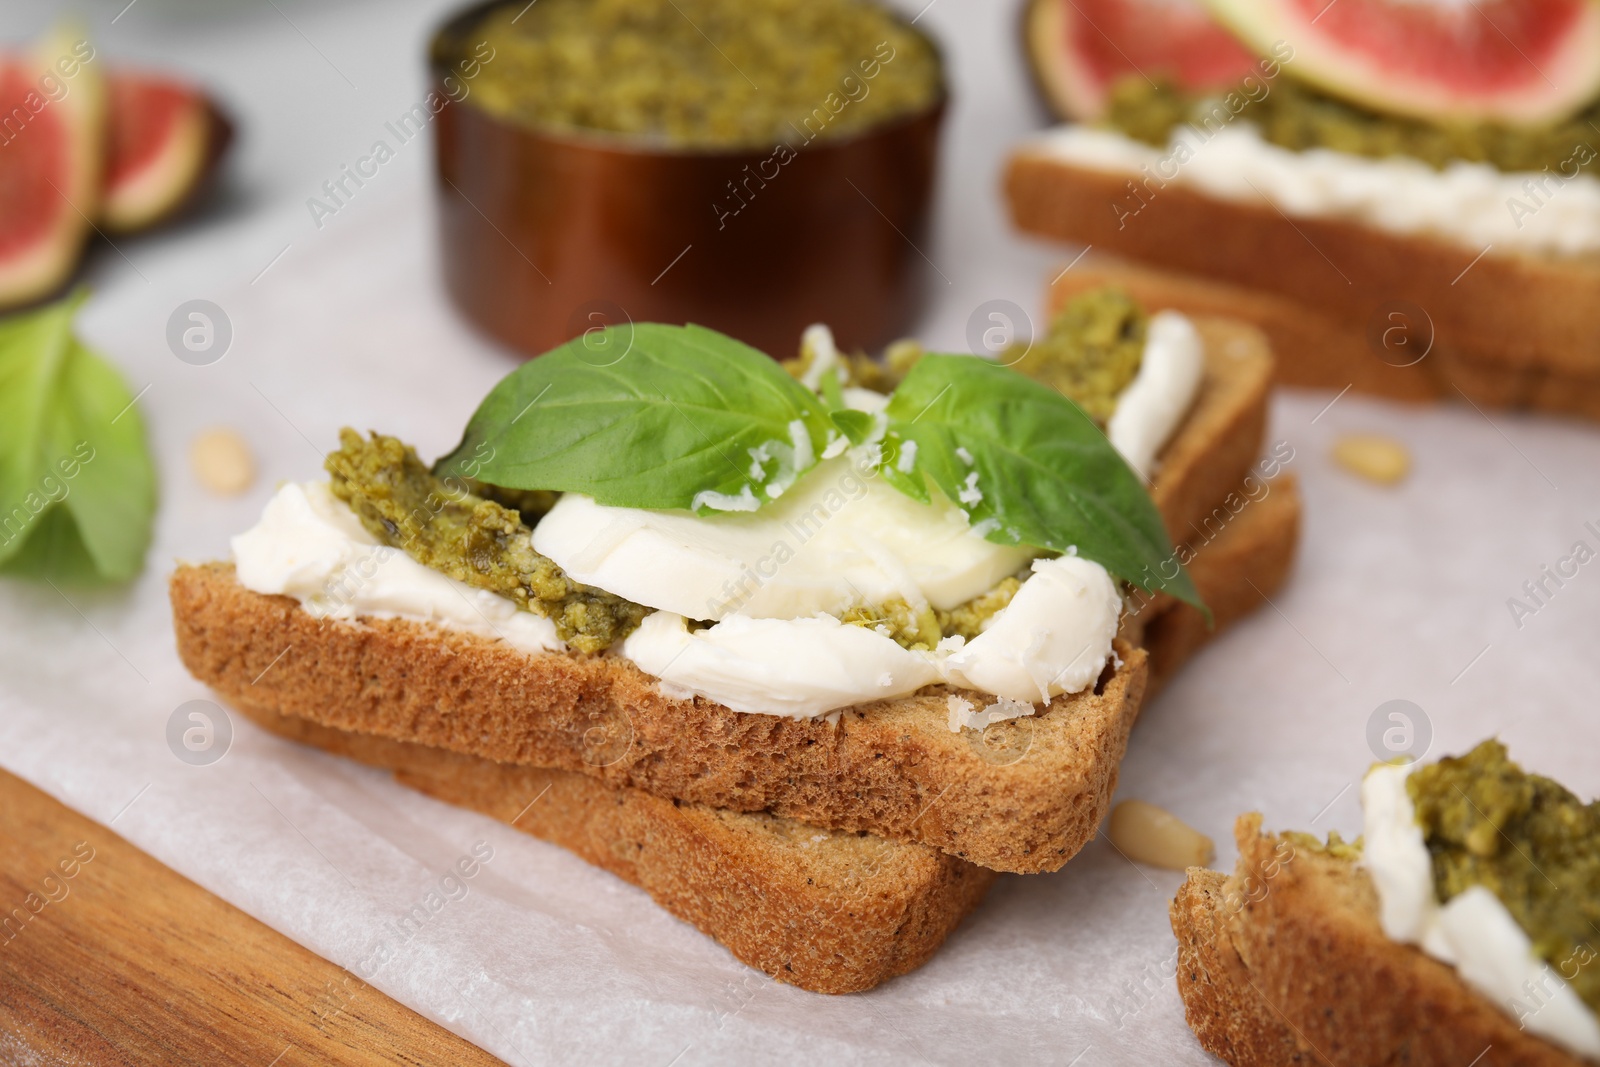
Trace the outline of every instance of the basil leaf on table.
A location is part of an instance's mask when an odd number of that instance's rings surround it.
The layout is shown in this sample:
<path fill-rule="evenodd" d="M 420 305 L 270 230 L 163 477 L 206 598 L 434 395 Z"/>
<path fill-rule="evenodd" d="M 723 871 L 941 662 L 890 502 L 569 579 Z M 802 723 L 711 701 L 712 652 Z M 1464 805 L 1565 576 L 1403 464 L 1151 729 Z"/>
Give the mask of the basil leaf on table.
<path fill-rule="evenodd" d="M 702 327 L 640 323 L 582 336 L 523 365 L 496 385 L 472 417 L 459 446 L 435 465 L 438 474 L 473 477 L 505 488 L 581 492 L 606 505 L 659 509 L 692 509 L 703 514 L 753 510 L 777 496 L 812 466 L 835 430 L 818 398 L 762 353 L 734 339 Z"/>
<path fill-rule="evenodd" d="M 144 425 L 131 393 L 117 371 L 82 344 L 72 333 L 72 320 L 84 297 L 81 293 L 60 302 L 0 322 L 0 568 L 7 573 L 71 581 L 129 579 L 140 571 L 150 542 L 156 501 L 154 466 L 147 447 Z"/>
<path fill-rule="evenodd" d="M 1137 477 L 1095 424 L 1070 400 L 1013 370 L 972 356 L 929 354 L 916 364 L 891 397 L 880 475 L 907 495 L 926 502 L 929 482 L 968 513 L 971 522 L 991 541 L 1076 553 L 1103 566 L 1114 575 L 1148 591 L 1162 590 L 1205 610 L 1197 591 L 1175 557 L 1160 515 Z"/>

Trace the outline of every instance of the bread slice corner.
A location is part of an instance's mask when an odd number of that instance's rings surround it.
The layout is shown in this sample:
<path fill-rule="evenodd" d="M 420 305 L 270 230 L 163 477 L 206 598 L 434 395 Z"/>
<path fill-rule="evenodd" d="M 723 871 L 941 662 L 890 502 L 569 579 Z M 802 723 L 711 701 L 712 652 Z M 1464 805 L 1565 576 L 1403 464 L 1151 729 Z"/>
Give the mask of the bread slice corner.
<path fill-rule="evenodd" d="M 1262 449 L 1275 360 L 1264 333 L 1244 321 L 1202 316 L 1194 321 L 1204 349 L 1204 372 L 1198 393 L 1176 435 L 1159 454 L 1159 465 L 1149 491 L 1164 520 L 1171 540 L 1178 543 L 1189 537 L 1191 529 L 1249 474 Z M 1145 304 L 1153 312 L 1159 305 Z"/>
<path fill-rule="evenodd" d="M 1086 167 L 1057 158 L 1034 144 L 1024 144 L 1009 158 L 1004 186 L 1013 222 L 1022 231 L 1068 240 L 1160 269 L 1286 298 L 1303 308 L 1317 309 L 1359 336 L 1397 300 L 1424 309 L 1442 350 L 1457 352 L 1476 363 L 1511 369 L 1536 368 L 1570 378 L 1600 379 L 1600 360 L 1592 340 L 1600 328 L 1600 255 L 1564 256 L 1485 249 L 1429 233 L 1394 233 L 1346 218 L 1299 215 L 1291 219 L 1266 201 L 1223 199 L 1181 182 L 1144 189 L 1144 174 Z"/>
<path fill-rule="evenodd" d="M 1538 1067 L 1579 1067 L 1579 1060 L 1518 1028 L 1516 1020 L 1463 983 L 1452 968 L 1384 935 L 1379 923 L 1377 893 L 1357 861 L 1325 850 L 1308 835 L 1266 834 L 1259 814 L 1241 815 L 1234 829 L 1240 855 L 1233 875 L 1192 867 L 1168 912 L 1179 947 L 1177 981 L 1189 1024 L 1206 1049 L 1234 1067 L 1268 1067 L 1300 1063 L 1348 1067 L 1407 1064 L 1457 1067 L 1480 1062 Z"/>
<path fill-rule="evenodd" d="M 1173 602 L 1162 610 L 1157 606 L 1143 627 L 1140 642 L 1149 655 L 1149 676 L 1145 697 L 1146 704 L 1162 691 L 1187 661 L 1215 636 L 1258 609 L 1285 584 L 1297 556 L 1302 508 L 1296 477 L 1285 473 L 1274 479 L 1240 486 L 1222 498 L 1180 544 L 1191 577 L 1212 615 L 1210 623 L 1197 607 Z"/>

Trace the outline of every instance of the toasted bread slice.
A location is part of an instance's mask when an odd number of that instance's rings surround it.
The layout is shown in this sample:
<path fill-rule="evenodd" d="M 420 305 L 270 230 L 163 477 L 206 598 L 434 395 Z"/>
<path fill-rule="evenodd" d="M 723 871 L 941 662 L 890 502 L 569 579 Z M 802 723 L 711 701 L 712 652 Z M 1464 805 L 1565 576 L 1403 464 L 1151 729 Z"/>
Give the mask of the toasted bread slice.
<path fill-rule="evenodd" d="M 1217 302 L 1212 291 L 1202 307 L 1257 322 L 1282 344 L 1310 336 L 1312 351 L 1280 347 L 1283 381 L 1299 383 L 1298 373 L 1328 362 L 1350 367 L 1336 388 L 1375 376 L 1391 389 L 1410 392 L 1426 377 L 1439 389 L 1453 365 L 1477 368 L 1472 381 L 1456 383 L 1490 402 L 1572 406 L 1556 387 L 1540 387 L 1544 378 L 1587 383 L 1591 397 L 1600 387 L 1600 258 L 1502 254 L 1427 236 L 1395 234 L 1340 218 L 1287 217 L 1269 204 L 1226 201 L 1175 183 L 1146 198 L 1136 217 L 1124 218 L 1131 175 L 1071 165 L 1025 144 L 1009 162 L 1005 183 L 1013 222 L 1024 231 L 1090 245 L 1099 251 L 1198 279 L 1255 296 L 1284 298 L 1288 306 L 1248 299 Z M 1398 300 L 1423 308 L 1433 340 L 1432 366 L 1408 376 L 1386 374 L 1370 349 L 1366 367 L 1357 355 L 1375 321 L 1380 332 Z M 1281 326 L 1309 309 L 1313 325 L 1320 319 L 1338 324 L 1332 339 L 1322 339 L 1317 324 L 1298 331 Z M 1330 385 L 1327 376 L 1303 384 Z"/>
<path fill-rule="evenodd" d="M 1461 981 L 1454 969 L 1384 935 L 1379 923 L 1377 892 L 1355 861 L 1317 848 L 1302 834 L 1291 838 L 1262 834 L 1260 815 L 1241 816 L 1235 827 L 1240 856 L 1233 876 L 1193 867 L 1171 906 L 1170 917 L 1179 945 L 1178 983 L 1190 1025 L 1206 1049 L 1235 1067 L 1273 1067 L 1293 1063 L 1354 1067 L 1395 1064 L 1456 1067 L 1479 1062 L 1530 1067 L 1577 1067 L 1581 1061 L 1518 1028 L 1515 1020 Z"/>
<path fill-rule="evenodd" d="M 770 811 L 821 826 L 924 842 L 994 869 L 1026 872 L 1057 869 L 1092 837 L 1108 802 L 1145 683 L 1145 653 L 1118 641 L 1120 665 L 1107 670 L 1097 688 L 1057 698 L 1035 715 L 995 725 L 977 741 L 948 729 L 947 688 L 934 686 L 910 697 L 855 706 L 831 722 L 735 712 L 709 700 L 670 697 L 629 661 L 614 655 L 527 654 L 491 639 L 402 620 L 319 621 L 288 597 L 258 595 L 237 584 L 231 565 L 180 566 L 170 582 L 178 649 L 190 673 L 234 702 L 335 727 L 443 748 L 502 762 L 578 771 L 662 796 L 740 811 Z M 990 698 L 968 694 L 980 707 Z"/>
<path fill-rule="evenodd" d="M 1170 537 L 1177 543 L 1230 491 L 1242 482 L 1262 450 L 1275 359 L 1263 332 L 1238 320 L 1198 317 L 1194 322 L 1204 345 L 1205 369 L 1198 394 L 1178 432 L 1159 455 L 1159 467 L 1150 486 L 1150 495 L 1163 517 Z"/>
<path fill-rule="evenodd" d="M 1047 299 L 1052 313 L 1083 291 L 1107 285 L 1119 286 L 1152 311 L 1169 308 L 1191 315 L 1217 315 L 1253 323 L 1268 337 L 1275 355 L 1274 372 L 1277 383 L 1303 387 L 1342 389 L 1348 384 L 1361 391 L 1407 401 L 1437 400 L 1440 387 L 1432 374 L 1441 354 L 1435 350 L 1414 364 L 1403 350 L 1398 350 L 1385 362 L 1360 329 L 1353 329 L 1329 312 L 1276 295 L 1201 277 L 1156 269 L 1105 255 L 1091 254 L 1071 270 L 1057 276 Z"/>
<path fill-rule="evenodd" d="M 560 846 L 642 888 L 668 911 L 719 940 L 740 960 L 784 982 L 817 992 L 840 993 L 864 990 L 923 964 L 979 901 L 996 874 L 925 845 L 818 827 L 764 813 L 741 813 L 672 801 L 583 774 L 497 762 L 413 743 L 322 726 L 244 699 L 234 705 L 260 725 L 288 738 L 395 772 L 397 780 L 444 801 L 475 809 Z M 1194 558 L 1190 574 L 1215 613 L 1218 631 L 1256 604 L 1254 586 L 1269 596 L 1281 582 L 1297 536 L 1298 507 L 1294 483 L 1285 477 L 1245 507 Z M 1185 640 L 1162 642 L 1161 677 L 1169 677 L 1211 634 L 1189 608 Z M 1165 612 L 1147 627 L 1155 635 L 1166 625 Z"/>
<path fill-rule="evenodd" d="M 1253 323 L 1266 334 L 1276 355 L 1274 380 L 1286 385 L 1339 390 L 1350 386 L 1360 391 L 1404 401 L 1428 401 L 1460 395 L 1479 405 L 1530 409 L 1600 419 L 1600 374 L 1581 378 L 1538 368 L 1473 361 L 1436 343 L 1430 347 L 1427 322 L 1401 312 L 1383 320 L 1383 328 L 1399 330 L 1386 345 L 1382 331 L 1369 338 L 1369 324 L 1346 322 L 1318 308 L 1272 294 L 1092 254 L 1053 284 L 1049 299 L 1052 310 L 1060 307 L 1081 291 L 1116 284 L 1152 310 L 1170 308 L 1195 316 L 1219 315 Z"/>
<path fill-rule="evenodd" d="M 238 585 L 230 566 L 179 567 L 171 588 L 180 655 L 193 674 L 231 699 L 329 726 L 434 746 L 497 761 L 579 771 L 663 796 L 738 811 L 770 811 L 816 825 L 926 843 L 989 868 L 1026 873 L 1057 869 L 1091 839 L 1115 787 L 1117 771 L 1145 686 L 1145 654 L 1123 642 L 1096 689 L 1057 698 L 1034 716 L 995 725 L 977 743 L 948 727 L 948 688 L 844 709 L 835 721 L 803 721 L 732 711 L 710 700 L 675 700 L 629 662 L 616 656 L 526 655 L 496 642 L 397 620 L 319 623 L 289 598 L 259 596 Z M 1206 373 L 1189 417 L 1162 454 L 1152 494 L 1170 530 L 1184 531 L 1244 477 L 1261 446 L 1272 359 L 1262 334 L 1248 325 L 1208 319 L 1197 323 L 1205 345 Z M 980 708 L 991 701 L 984 694 L 964 694 Z"/>
<path fill-rule="evenodd" d="M 1167 685 L 1181 665 L 1225 628 L 1256 610 L 1285 583 L 1298 546 L 1301 506 L 1297 481 L 1287 474 L 1270 482 L 1257 482 L 1228 494 L 1194 530 L 1181 549 L 1189 570 L 1214 618 L 1210 627 L 1201 611 L 1185 604 L 1173 604 L 1146 623 L 1140 641 L 1150 657 L 1146 701 Z"/>
<path fill-rule="evenodd" d="M 668 800 L 577 773 L 495 762 L 436 748 L 322 726 L 244 702 L 235 705 L 257 723 L 285 737 L 394 772 L 400 782 L 449 803 L 471 808 L 553 843 L 647 891 L 665 909 L 724 943 L 737 958 L 775 979 L 819 993 L 848 993 L 867 989 L 925 963 L 966 914 L 979 903 L 996 874 L 927 846 L 891 841 L 870 834 L 820 830 L 797 821 L 762 813 L 738 813 Z"/>

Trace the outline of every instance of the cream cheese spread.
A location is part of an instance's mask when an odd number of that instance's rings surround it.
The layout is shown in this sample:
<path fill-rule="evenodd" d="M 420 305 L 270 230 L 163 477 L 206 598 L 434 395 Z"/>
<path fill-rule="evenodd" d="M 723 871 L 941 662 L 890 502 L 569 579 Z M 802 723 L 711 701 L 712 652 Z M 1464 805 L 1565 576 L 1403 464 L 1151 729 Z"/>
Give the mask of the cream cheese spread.
<path fill-rule="evenodd" d="M 1562 977 L 1534 952 L 1529 938 L 1497 897 L 1484 887 L 1472 887 L 1441 906 L 1436 897 L 1431 860 L 1405 784 L 1411 766 L 1378 765 L 1366 774 L 1361 789 L 1364 823 L 1363 862 L 1378 892 L 1382 930 L 1391 939 L 1419 946 L 1430 955 L 1454 966 L 1464 981 L 1515 1018 L 1527 1030 L 1585 1057 L 1600 1059 L 1600 1022 Z"/>
<path fill-rule="evenodd" d="M 707 696 L 737 711 L 806 718 L 858 703 L 904 696 L 941 680 L 939 666 L 931 654 L 910 651 L 870 629 L 846 624 L 829 615 L 789 619 L 757 618 L 736 614 L 704 630 L 689 632 L 683 615 L 655 611 L 623 643 L 622 654 L 671 689 Z"/>
<path fill-rule="evenodd" d="M 621 653 L 674 690 L 706 696 L 735 710 L 796 717 L 811 717 L 857 703 L 906 696 L 929 684 L 941 683 L 991 694 L 1028 710 L 1060 694 L 1080 691 L 1095 682 L 1110 655 L 1122 603 L 1114 582 L 1102 566 L 1073 556 L 1032 562 L 1033 573 L 1006 608 L 970 644 L 957 637 L 944 639 L 934 651 L 911 651 L 869 628 L 844 624 L 830 615 L 776 619 L 734 614 L 705 629 L 690 632 L 683 615 L 656 611 L 623 644 Z"/>
<path fill-rule="evenodd" d="M 1150 318 L 1140 365 L 1133 381 L 1120 393 L 1106 431 L 1110 442 L 1137 473 L 1148 482 L 1154 470 L 1157 455 L 1177 430 L 1198 393 L 1204 371 L 1203 343 L 1191 320 L 1179 313 L 1165 309 Z"/>
<path fill-rule="evenodd" d="M 1024 568 L 1036 549 L 998 545 L 973 534 L 964 511 L 940 496 L 932 505 L 922 505 L 875 477 L 868 445 L 819 464 L 780 499 L 757 512 L 702 518 L 691 513 L 604 506 L 581 494 L 565 493 L 533 532 L 534 549 L 554 560 L 574 579 L 644 605 L 694 619 L 719 620 L 736 613 L 758 618 L 796 618 L 821 612 L 837 614 L 862 603 L 881 603 L 899 596 L 911 604 L 950 609 L 991 589 L 996 583 Z"/>
<path fill-rule="evenodd" d="M 473 587 L 416 562 L 402 550 L 377 543 L 346 504 L 335 497 L 326 482 L 285 483 L 268 503 L 258 524 L 231 540 L 239 583 L 255 592 L 293 596 L 313 616 L 348 620 L 359 617 L 400 618 L 442 625 L 501 640 L 525 652 L 566 649 L 551 620 L 519 609 L 509 598 Z"/>
<path fill-rule="evenodd" d="M 857 703 L 903 696 L 938 681 L 1032 704 L 1091 686 L 1110 656 L 1122 603 L 1116 584 L 1101 565 L 1070 556 L 1032 561 L 1032 573 L 1009 604 L 971 643 L 949 637 L 932 652 L 911 652 L 873 629 L 843 624 L 805 600 L 824 584 L 820 575 L 794 585 L 804 593 L 790 615 L 762 617 L 743 610 L 722 610 L 715 625 L 691 632 L 683 614 L 665 609 L 650 614 L 618 651 L 672 689 L 708 697 L 739 711 L 808 718 Z M 289 484 L 276 493 L 257 525 L 232 541 L 239 582 L 255 592 L 293 596 L 321 617 L 407 618 L 495 637 L 527 652 L 563 649 L 550 620 L 518 609 L 510 599 L 472 587 L 415 562 L 402 551 L 378 544 L 325 483 Z M 938 588 L 951 572 L 943 565 L 920 571 L 896 560 L 866 512 L 840 528 L 859 522 L 855 562 L 897 576 L 896 592 L 916 592 L 918 573 Z M 663 539 L 655 542 L 635 589 L 671 589 L 701 546 L 691 538 L 686 545 Z M 970 550 L 980 572 L 997 558 L 1008 561 L 995 578 L 971 578 L 976 596 L 1028 560 L 965 529 L 959 535 L 969 541 L 938 558 L 948 560 Z M 614 541 L 616 515 L 589 501 L 592 541 L 602 547 Z M 929 522 L 924 531 L 936 548 L 950 536 L 939 522 Z M 689 520 L 701 526 L 746 523 L 745 515 Z M 582 551 L 587 543 L 575 535 L 570 543 Z M 909 506 L 937 511 L 904 498 Z"/>
<path fill-rule="evenodd" d="M 1428 234 L 1449 240 L 1475 252 L 1491 245 L 1498 250 L 1571 255 L 1600 252 L 1600 179 L 1582 172 L 1570 177 L 1553 172 L 1503 172 L 1489 164 L 1458 161 L 1438 170 L 1418 160 L 1399 156 L 1376 159 L 1326 149 L 1292 150 L 1267 142 L 1248 121 L 1240 121 L 1203 137 L 1192 125 L 1178 128 L 1167 146 L 1158 148 L 1110 130 L 1075 125 L 1055 128 L 1027 144 L 1025 151 L 1082 167 L 1128 175 L 1137 189 L 1128 193 L 1129 214 L 1171 182 L 1220 198 L 1245 202 L 1266 202 L 1291 217 L 1327 217 L 1347 219 L 1397 234 Z"/>

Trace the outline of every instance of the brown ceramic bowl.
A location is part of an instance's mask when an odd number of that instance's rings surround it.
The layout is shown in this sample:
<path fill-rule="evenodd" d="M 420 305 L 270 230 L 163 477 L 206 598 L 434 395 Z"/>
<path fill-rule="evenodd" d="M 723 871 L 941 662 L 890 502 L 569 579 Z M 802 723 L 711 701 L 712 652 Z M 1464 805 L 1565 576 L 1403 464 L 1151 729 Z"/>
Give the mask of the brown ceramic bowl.
<path fill-rule="evenodd" d="M 946 102 L 942 96 L 922 111 L 848 137 L 780 150 L 702 151 L 649 147 L 615 135 L 552 133 L 499 119 L 476 107 L 469 92 L 462 102 L 443 107 L 435 121 L 443 269 L 448 292 L 461 312 L 489 335 L 529 355 L 539 354 L 595 326 L 631 321 L 693 322 L 725 332 L 777 357 L 795 353 L 805 325 L 826 321 L 842 347 L 873 350 L 902 334 L 919 306 L 940 128 Z M 466 9 L 441 26 L 430 49 L 435 91 L 463 84 L 449 64 L 494 1 Z"/>

